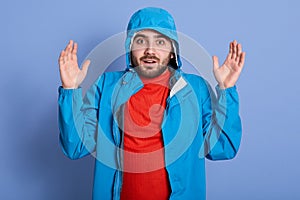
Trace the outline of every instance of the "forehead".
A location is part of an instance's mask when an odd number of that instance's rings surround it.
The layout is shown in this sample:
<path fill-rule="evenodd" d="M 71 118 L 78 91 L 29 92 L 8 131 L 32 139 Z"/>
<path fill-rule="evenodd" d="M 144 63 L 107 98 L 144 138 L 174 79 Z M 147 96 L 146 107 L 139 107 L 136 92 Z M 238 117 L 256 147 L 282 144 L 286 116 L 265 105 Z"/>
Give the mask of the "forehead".
<path fill-rule="evenodd" d="M 168 40 L 170 39 L 166 36 L 162 34 L 157 31 L 149 29 L 147 29 L 137 32 L 134 38 L 138 37 L 151 38 L 164 38 Z"/>

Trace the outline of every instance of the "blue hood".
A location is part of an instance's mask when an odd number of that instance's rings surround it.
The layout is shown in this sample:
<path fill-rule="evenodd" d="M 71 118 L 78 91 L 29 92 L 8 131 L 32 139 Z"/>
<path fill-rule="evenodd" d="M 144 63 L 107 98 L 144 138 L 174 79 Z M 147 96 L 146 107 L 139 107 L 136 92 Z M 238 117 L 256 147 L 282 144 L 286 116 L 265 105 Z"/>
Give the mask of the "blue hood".
<path fill-rule="evenodd" d="M 148 7 L 139 10 L 132 15 L 127 27 L 127 36 L 125 41 L 126 59 L 127 69 L 132 68 L 131 63 L 130 48 L 132 39 L 136 32 L 146 29 L 151 29 L 157 31 L 171 39 L 175 48 L 176 62 L 175 66 L 171 67 L 177 68 L 181 68 L 181 62 L 179 54 L 179 46 L 177 33 L 175 23 L 173 18 L 166 10 L 159 8 L 152 7 Z"/>

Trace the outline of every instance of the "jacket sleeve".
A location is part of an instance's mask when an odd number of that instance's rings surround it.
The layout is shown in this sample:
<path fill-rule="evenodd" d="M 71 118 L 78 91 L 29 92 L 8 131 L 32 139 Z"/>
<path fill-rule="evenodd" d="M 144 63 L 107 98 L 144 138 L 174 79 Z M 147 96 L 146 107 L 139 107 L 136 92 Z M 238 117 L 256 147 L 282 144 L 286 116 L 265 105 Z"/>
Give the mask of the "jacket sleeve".
<path fill-rule="evenodd" d="M 98 89 L 98 84 L 94 84 L 87 92 L 84 100 L 82 97 L 82 92 L 81 88 L 77 89 L 64 89 L 61 87 L 59 87 L 59 94 L 58 103 L 59 109 L 58 118 L 60 134 L 59 138 L 60 144 L 65 155 L 71 159 L 77 159 L 85 156 L 90 154 L 94 152 L 96 147 L 96 135 L 98 123 L 97 115 L 99 107 L 100 93 Z"/>
<path fill-rule="evenodd" d="M 242 131 L 242 127 L 240 118 L 239 113 L 239 103 L 238 94 L 235 86 L 230 88 L 225 89 L 221 89 L 217 85 L 216 89 L 217 95 L 217 98 L 208 86 L 209 94 L 202 104 L 203 118 L 203 125 L 205 149 L 205 155 L 207 159 L 214 160 L 219 160 L 232 159 L 236 155 L 240 145 Z"/>

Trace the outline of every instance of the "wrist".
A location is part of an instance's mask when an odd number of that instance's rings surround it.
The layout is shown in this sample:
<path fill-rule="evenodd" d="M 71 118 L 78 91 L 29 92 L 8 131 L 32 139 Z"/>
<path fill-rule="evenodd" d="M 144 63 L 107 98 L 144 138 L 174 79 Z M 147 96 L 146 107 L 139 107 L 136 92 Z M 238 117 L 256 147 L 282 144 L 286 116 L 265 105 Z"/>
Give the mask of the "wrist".
<path fill-rule="evenodd" d="M 70 86 L 62 84 L 63 89 L 78 89 L 80 87 L 76 86 Z"/>
<path fill-rule="evenodd" d="M 236 85 L 224 85 L 218 84 L 218 87 L 223 90 L 234 87 Z"/>
<path fill-rule="evenodd" d="M 221 89 L 226 89 L 226 87 L 222 84 L 218 83 L 218 87 Z"/>
<path fill-rule="evenodd" d="M 225 89 L 230 88 L 234 86 L 235 86 L 235 84 L 229 83 L 230 84 L 226 83 L 222 83 L 218 82 L 218 85 L 220 89 Z"/>

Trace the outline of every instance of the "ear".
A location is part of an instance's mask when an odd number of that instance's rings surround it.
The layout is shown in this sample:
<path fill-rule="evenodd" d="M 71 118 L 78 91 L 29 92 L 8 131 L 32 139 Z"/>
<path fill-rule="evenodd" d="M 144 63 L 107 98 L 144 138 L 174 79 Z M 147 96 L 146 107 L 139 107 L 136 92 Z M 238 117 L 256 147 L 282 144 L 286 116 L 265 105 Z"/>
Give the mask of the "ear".
<path fill-rule="evenodd" d="M 174 54 L 172 53 L 171 52 L 170 58 L 173 59 L 174 58 Z"/>

